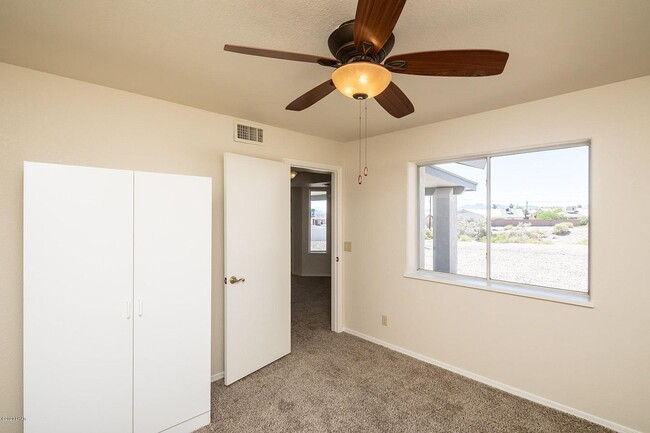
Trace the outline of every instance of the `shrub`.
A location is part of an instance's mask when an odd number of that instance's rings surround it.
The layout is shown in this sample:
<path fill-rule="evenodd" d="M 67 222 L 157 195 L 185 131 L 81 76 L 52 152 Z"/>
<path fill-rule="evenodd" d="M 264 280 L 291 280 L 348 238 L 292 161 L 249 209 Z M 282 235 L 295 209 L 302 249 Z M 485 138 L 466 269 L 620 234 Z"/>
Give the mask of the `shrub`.
<path fill-rule="evenodd" d="M 469 239 L 479 241 L 486 236 L 486 221 L 483 217 L 478 219 L 459 219 L 457 223 L 457 231 L 459 239 L 463 236 L 465 236 Z"/>
<path fill-rule="evenodd" d="M 491 238 L 492 243 L 526 243 L 539 244 L 548 242 L 545 238 L 547 237 L 546 233 L 538 229 L 529 229 L 530 224 L 525 223 L 521 223 L 511 229 L 498 232 L 493 232 Z"/>
<path fill-rule="evenodd" d="M 580 218 L 579 221 L 578 225 L 580 226 L 584 226 L 588 225 L 589 221 L 589 218 L 584 216 Z"/>
<path fill-rule="evenodd" d="M 424 232 L 424 236 L 425 240 L 430 240 L 434 237 L 433 236 L 432 230 L 427 228 Z"/>
<path fill-rule="evenodd" d="M 541 220 L 551 220 L 564 218 L 565 216 L 563 209 L 558 207 L 553 209 L 542 209 L 538 210 L 535 214 L 535 218 Z"/>
<path fill-rule="evenodd" d="M 573 226 L 573 225 L 569 223 L 563 222 L 564 223 L 559 223 L 554 226 L 553 229 L 553 233 L 557 235 L 562 235 L 560 236 L 568 235 L 570 232 L 570 228 L 574 227 Z"/>
<path fill-rule="evenodd" d="M 465 234 L 461 234 L 458 239 L 461 242 L 467 242 L 475 240 L 471 237 Z"/>
<path fill-rule="evenodd" d="M 515 227 L 512 225 L 508 225 L 504 227 L 504 230 L 511 230 Z"/>

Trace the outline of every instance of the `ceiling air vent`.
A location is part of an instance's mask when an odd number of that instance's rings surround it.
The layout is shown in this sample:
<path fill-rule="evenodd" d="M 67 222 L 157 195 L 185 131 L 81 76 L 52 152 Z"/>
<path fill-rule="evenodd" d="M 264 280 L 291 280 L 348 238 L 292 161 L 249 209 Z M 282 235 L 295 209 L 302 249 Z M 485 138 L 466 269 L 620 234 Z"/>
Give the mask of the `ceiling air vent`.
<path fill-rule="evenodd" d="M 234 121 L 234 141 L 240 142 L 259 145 L 264 143 L 263 131 L 262 128 L 245 124 L 239 121 Z"/>

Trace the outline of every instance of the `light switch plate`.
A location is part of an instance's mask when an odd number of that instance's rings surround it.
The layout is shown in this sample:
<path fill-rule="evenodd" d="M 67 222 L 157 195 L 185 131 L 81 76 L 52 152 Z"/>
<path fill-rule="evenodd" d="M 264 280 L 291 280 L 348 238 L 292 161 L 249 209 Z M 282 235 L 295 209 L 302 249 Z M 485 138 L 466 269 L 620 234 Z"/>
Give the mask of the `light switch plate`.
<path fill-rule="evenodd" d="M 351 242 L 349 241 L 345 241 L 344 244 L 344 251 L 349 252 L 353 251 L 352 250 Z"/>

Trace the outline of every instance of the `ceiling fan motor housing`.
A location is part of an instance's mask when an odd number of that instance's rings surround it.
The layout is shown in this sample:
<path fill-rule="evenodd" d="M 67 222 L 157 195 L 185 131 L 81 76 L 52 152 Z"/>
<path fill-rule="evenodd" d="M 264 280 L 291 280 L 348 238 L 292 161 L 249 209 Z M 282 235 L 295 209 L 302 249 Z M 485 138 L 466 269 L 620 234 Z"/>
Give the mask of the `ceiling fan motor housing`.
<path fill-rule="evenodd" d="M 374 63 L 381 63 L 390 52 L 394 45 L 395 39 L 392 33 L 387 41 L 382 48 L 375 54 L 364 54 L 355 47 L 354 40 L 354 20 L 350 20 L 343 23 L 335 30 L 331 34 L 328 39 L 328 46 L 332 54 L 341 64 L 345 64 L 360 60 L 370 61 Z"/>

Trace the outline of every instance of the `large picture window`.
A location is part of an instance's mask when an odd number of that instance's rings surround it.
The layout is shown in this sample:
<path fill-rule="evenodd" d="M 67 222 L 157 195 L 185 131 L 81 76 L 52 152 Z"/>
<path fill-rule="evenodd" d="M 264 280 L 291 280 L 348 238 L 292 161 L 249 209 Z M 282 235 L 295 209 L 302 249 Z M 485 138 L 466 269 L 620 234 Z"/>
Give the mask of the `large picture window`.
<path fill-rule="evenodd" d="M 429 164 L 419 166 L 419 216 L 420 222 L 419 269 L 529 286 L 534 286 L 588 294 L 589 221 L 589 145 L 583 145 Z"/>

